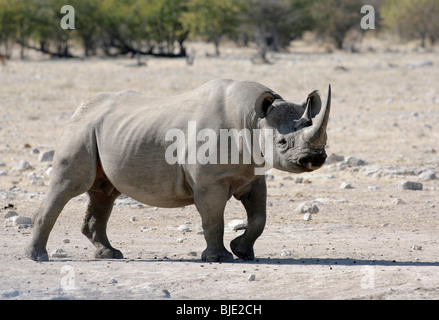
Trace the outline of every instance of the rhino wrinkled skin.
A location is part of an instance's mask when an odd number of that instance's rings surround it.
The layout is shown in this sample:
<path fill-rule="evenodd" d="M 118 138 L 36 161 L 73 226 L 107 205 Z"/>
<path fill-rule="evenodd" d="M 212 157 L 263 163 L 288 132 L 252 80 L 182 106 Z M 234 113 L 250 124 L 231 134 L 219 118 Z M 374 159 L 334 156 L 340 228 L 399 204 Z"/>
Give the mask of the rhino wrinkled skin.
<path fill-rule="evenodd" d="M 225 128 L 248 129 L 272 129 L 274 141 L 264 141 L 262 134 L 256 143 L 273 145 L 273 167 L 280 170 L 297 173 L 315 170 L 322 166 L 325 160 L 326 129 L 330 110 L 330 86 L 326 104 L 323 108 L 318 92 L 313 91 L 302 104 L 287 103 L 277 94 L 263 85 L 254 82 L 226 80 L 213 80 L 190 92 L 167 98 L 155 98 L 131 91 L 96 94 L 80 105 L 70 120 L 56 150 L 49 190 L 40 207 L 33 217 L 34 228 L 31 240 L 25 252 L 26 256 L 36 261 L 48 261 L 46 245 L 51 230 L 62 209 L 70 199 L 85 192 L 90 196 L 81 232 L 96 246 L 95 258 L 123 258 L 122 253 L 111 246 L 106 233 L 106 227 L 115 199 L 122 193 L 138 201 L 152 206 L 172 208 L 194 204 L 200 213 L 207 247 L 202 254 L 202 261 L 233 261 L 233 256 L 225 247 L 223 242 L 224 226 L 224 211 L 227 201 L 233 196 L 244 204 L 248 219 L 248 225 L 244 233 L 231 242 L 232 253 L 244 260 L 254 260 L 253 245 L 264 229 L 266 218 L 266 183 L 264 175 L 255 175 L 255 163 L 221 164 L 168 164 L 165 160 L 166 148 L 172 143 L 164 138 L 169 128 L 178 128 L 186 132 L 189 121 L 195 121 L 198 129 L 209 128 L 218 131 Z"/>

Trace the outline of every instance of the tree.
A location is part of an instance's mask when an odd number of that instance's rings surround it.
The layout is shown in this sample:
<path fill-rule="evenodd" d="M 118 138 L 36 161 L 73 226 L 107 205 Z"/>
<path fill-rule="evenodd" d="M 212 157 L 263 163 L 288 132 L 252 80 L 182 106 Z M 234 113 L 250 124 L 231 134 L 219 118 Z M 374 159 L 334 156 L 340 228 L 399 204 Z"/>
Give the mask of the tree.
<path fill-rule="evenodd" d="M 425 47 L 426 39 L 429 37 L 433 45 L 439 34 L 439 0 L 420 0 L 416 1 L 408 0 L 386 0 L 384 5 L 382 8 L 382 13 L 385 25 L 391 28 L 395 28 L 401 37 L 411 39 L 416 38 L 420 38 L 421 42 L 421 47 Z"/>
<path fill-rule="evenodd" d="M 314 3 L 313 10 L 312 9 L 316 30 L 320 35 L 323 35 L 331 40 L 335 45 L 335 47 L 342 50 L 345 38 L 349 31 L 356 27 L 360 28 L 362 0 L 319 0 Z"/>
<path fill-rule="evenodd" d="M 258 55 L 261 60 L 266 60 L 266 52 L 270 47 L 273 51 L 277 51 L 281 48 L 287 47 L 291 41 L 300 37 L 304 31 L 311 28 L 313 19 L 310 13 L 313 1 L 301 0 L 246 0 L 248 4 L 248 9 L 245 14 L 246 16 L 246 23 L 249 27 L 248 30 L 253 30 L 254 38 L 258 48 Z"/>
<path fill-rule="evenodd" d="M 220 1 L 214 0 L 189 0 L 186 6 L 187 10 L 182 14 L 181 21 L 185 29 L 189 30 L 189 36 L 193 37 L 200 36 L 208 41 L 212 41 L 214 43 L 216 56 L 220 55 L 219 47 L 221 40 L 224 36 L 232 36 L 236 31 L 236 29 L 240 22 L 239 13 L 244 9 L 244 2 L 241 0 L 224 0 Z"/>
<path fill-rule="evenodd" d="M 75 29 L 74 33 L 75 37 L 79 39 L 82 43 L 84 50 L 84 55 L 88 56 L 96 54 L 97 44 L 97 39 L 100 34 L 99 26 L 100 28 L 100 15 L 103 13 L 100 9 L 100 4 L 101 0 L 89 0 L 85 1 L 81 0 L 69 0 L 69 4 L 75 9 Z"/>

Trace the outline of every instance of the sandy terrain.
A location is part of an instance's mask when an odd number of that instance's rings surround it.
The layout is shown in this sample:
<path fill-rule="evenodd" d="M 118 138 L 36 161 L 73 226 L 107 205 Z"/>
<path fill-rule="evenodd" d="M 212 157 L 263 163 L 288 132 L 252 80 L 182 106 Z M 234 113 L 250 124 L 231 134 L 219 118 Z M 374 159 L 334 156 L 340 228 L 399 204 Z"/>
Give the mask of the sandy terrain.
<path fill-rule="evenodd" d="M 187 66 L 184 59 L 148 59 L 146 67 L 134 67 L 135 61 L 128 59 L 50 60 L 9 61 L 0 71 L 0 241 L 0 299 L 315 299 L 439 299 L 439 181 L 433 178 L 438 169 L 439 156 L 439 58 L 436 52 L 418 52 L 408 49 L 358 54 L 336 53 L 304 53 L 293 48 L 290 53 L 271 55 L 271 65 L 253 65 L 249 60 L 252 50 L 224 48 L 222 58 L 207 58 L 198 47 L 194 65 Z M 136 90 L 152 95 L 170 95 L 192 89 L 214 78 L 228 78 L 257 81 L 271 88 L 290 101 L 301 102 L 313 89 L 320 89 L 324 97 L 329 82 L 333 91 L 333 105 L 328 131 L 328 153 L 344 157 L 344 161 L 334 162 L 311 174 L 294 175 L 274 170 L 268 176 L 268 216 L 266 229 L 255 245 L 256 261 L 250 262 L 236 260 L 232 263 L 202 263 L 200 256 L 205 247 L 200 218 L 194 206 L 174 209 L 153 208 L 125 198 L 118 200 L 109 223 L 108 232 L 111 243 L 125 254 L 123 260 L 92 260 L 94 248 L 79 231 L 85 211 L 86 195 L 79 196 L 68 203 L 52 231 L 48 246 L 49 253 L 57 249 L 64 249 L 68 256 L 39 264 L 24 258 L 23 252 L 30 236 L 31 228 L 4 227 L 4 214 L 13 209 L 21 216 L 31 216 L 47 190 L 49 179 L 45 172 L 50 164 L 38 161 L 38 154 L 30 154 L 35 147 L 41 152 L 55 148 L 64 125 L 80 102 L 96 92 L 105 91 Z M 244 208 L 233 198 L 226 207 L 225 220 L 246 219 Z M 301 203 L 314 200 L 319 210 L 308 222 L 295 210 Z M 422 191 L 400 190 L 396 184 L 405 180 L 423 183 Z M 14 171 L 13 167 L 21 160 L 28 161 L 33 168 L 25 171 Z M 241 233 L 225 229 L 226 248 L 232 239 Z M 177 228 L 186 223 L 190 230 L 184 233 Z M 339 188 L 343 183 L 349 183 L 353 188 Z"/>

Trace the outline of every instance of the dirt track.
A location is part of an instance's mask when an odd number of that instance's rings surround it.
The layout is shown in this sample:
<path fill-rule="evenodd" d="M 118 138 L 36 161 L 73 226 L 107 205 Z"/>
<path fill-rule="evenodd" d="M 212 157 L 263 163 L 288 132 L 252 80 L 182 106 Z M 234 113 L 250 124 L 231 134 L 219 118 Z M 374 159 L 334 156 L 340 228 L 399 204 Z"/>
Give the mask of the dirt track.
<path fill-rule="evenodd" d="M 163 299 L 439 299 L 439 212 L 438 179 L 425 178 L 425 172 L 437 173 L 439 157 L 439 59 L 436 53 L 417 53 L 410 50 L 357 54 L 334 53 L 328 54 L 283 53 L 272 56 L 270 65 L 253 65 L 249 60 L 249 51 L 242 49 L 226 49 L 222 58 L 214 59 L 198 55 L 193 66 L 187 66 L 184 60 L 150 59 L 145 67 L 133 67 L 134 61 L 126 59 L 55 61 L 44 60 L 10 61 L 0 71 L 0 171 L 0 217 L 0 299 L 7 299 Z M 205 247 L 204 237 L 200 234 L 201 222 L 194 206 L 175 209 L 152 208 L 122 198 L 110 217 L 108 234 L 113 246 L 121 250 L 126 258 L 120 261 L 91 259 L 94 248 L 79 231 L 85 211 L 86 197 L 82 195 L 68 203 L 55 226 L 48 243 L 48 252 L 61 248 L 67 252 L 67 258 L 54 258 L 48 263 L 36 263 L 24 258 L 23 253 L 31 229 L 4 227 L 4 213 L 14 210 L 21 216 L 31 216 L 40 203 L 49 182 L 46 172 L 48 165 L 37 160 L 38 154 L 30 154 L 33 147 L 43 151 L 55 149 L 64 125 L 80 102 L 98 91 L 136 90 L 152 95 L 170 95 L 192 89 L 214 78 L 228 78 L 257 81 L 273 89 L 287 99 L 300 103 L 312 89 L 320 89 L 324 96 L 329 82 L 333 87 L 333 104 L 328 131 L 328 153 L 344 157 L 344 161 L 334 162 L 311 174 L 294 175 L 273 170 L 268 177 L 268 212 L 267 227 L 255 246 L 256 260 L 252 262 L 202 263 L 199 256 Z M 300 203 L 315 200 L 319 210 L 310 221 L 303 221 L 303 215 L 294 212 Z M 239 201 L 231 200 L 226 209 L 225 220 L 245 219 L 245 212 Z M 403 180 L 422 182 L 423 191 L 401 190 L 396 185 Z M 29 161 L 33 168 L 22 172 L 12 169 L 21 160 Z M 226 247 L 240 232 L 225 231 Z M 186 223 L 191 231 L 183 233 L 177 228 Z M 343 182 L 350 183 L 353 189 L 340 189 Z M 365 162 L 346 161 L 350 155 Z M 10 202 L 14 209 L 4 209 Z"/>

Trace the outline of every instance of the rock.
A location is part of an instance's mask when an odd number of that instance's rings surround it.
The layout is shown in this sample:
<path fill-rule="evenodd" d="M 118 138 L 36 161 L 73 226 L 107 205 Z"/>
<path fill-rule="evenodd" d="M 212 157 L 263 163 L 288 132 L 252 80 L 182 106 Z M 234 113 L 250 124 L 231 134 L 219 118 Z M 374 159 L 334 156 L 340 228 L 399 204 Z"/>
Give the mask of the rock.
<path fill-rule="evenodd" d="M 397 183 L 397 188 L 401 190 L 422 190 L 423 188 L 423 187 L 422 183 L 415 182 L 411 181 L 401 181 Z"/>
<path fill-rule="evenodd" d="M 189 232 L 191 231 L 189 227 L 189 225 L 188 227 L 185 223 L 184 225 L 180 225 L 178 228 L 179 231 L 185 232 Z"/>
<path fill-rule="evenodd" d="M 5 170 L 1 170 L 0 172 L 0 176 L 5 176 L 9 173 Z"/>
<path fill-rule="evenodd" d="M 331 197 L 327 198 L 318 198 L 312 201 L 314 202 L 321 203 L 321 204 L 332 203 L 348 203 L 349 201 L 349 200 L 341 198 Z"/>
<path fill-rule="evenodd" d="M 379 165 L 373 165 L 363 168 L 361 171 L 362 174 L 366 176 L 375 178 L 386 177 L 410 176 L 418 176 L 427 171 L 435 171 L 429 167 L 419 166 L 411 166 Z"/>
<path fill-rule="evenodd" d="M 289 251 L 282 251 L 281 254 L 282 257 L 291 256 L 293 256 L 293 254 Z"/>
<path fill-rule="evenodd" d="M 179 238 L 175 241 L 178 243 L 183 243 L 185 239 L 183 238 Z"/>
<path fill-rule="evenodd" d="M 394 198 L 393 204 L 396 205 L 402 205 L 406 203 L 401 199 L 399 198 L 396 198 L 395 200 Z"/>
<path fill-rule="evenodd" d="M 422 250 L 422 246 L 418 245 L 417 246 L 416 244 L 411 247 L 413 250 Z"/>
<path fill-rule="evenodd" d="M 55 150 L 51 150 L 49 151 L 41 152 L 38 157 L 38 161 L 43 162 L 51 162 L 53 159 L 55 152 Z"/>
<path fill-rule="evenodd" d="M 340 189 L 354 189 L 352 185 L 351 184 L 347 182 L 344 182 L 340 185 Z"/>
<path fill-rule="evenodd" d="M 327 164 L 331 164 L 344 161 L 345 160 L 344 156 L 340 155 L 337 155 L 333 153 L 334 154 L 331 154 L 328 158 L 327 156 L 326 162 Z"/>
<path fill-rule="evenodd" d="M 309 221 L 312 220 L 312 213 L 310 212 L 308 212 L 304 214 L 302 219 L 305 221 Z"/>
<path fill-rule="evenodd" d="M 318 213 L 319 211 L 317 205 L 312 202 L 304 202 L 300 204 L 299 204 L 295 210 L 296 213 Z"/>
<path fill-rule="evenodd" d="M 12 171 L 25 171 L 33 168 L 28 161 L 21 160 L 13 166 Z"/>
<path fill-rule="evenodd" d="M 4 216 L 5 219 L 10 218 L 16 216 L 18 216 L 17 212 L 13 210 L 11 210 L 7 212 Z"/>
<path fill-rule="evenodd" d="M 45 174 L 48 175 L 46 176 L 50 178 L 53 171 L 53 167 L 49 167 L 45 172 Z"/>
<path fill-rule="evenodd" d="M 251 274 L 248 279 L 250 281 L 254 281 L 256 278 L 255 274 Z"/>
<path fill-rule="evenodd" d="M 131 222 L 133 222 L 137 220 L 135 216 L 131 216 L 129 220 Z"/>
<path fill-rule="evenodd" d="M 110 278 L 108 282 L 110 284 L 115 284 L 119 282 L 115 279 L 113 278 Z"/>
<path fill-rule="evenodd" d="M 24 226 L 24 225 L 28 226 L 32 226 L 32 219 L 29 217 L 20 216 L 16 215 L 17 216 L 13 216 L 5 220 L 4 225 L 5 227 L 9 227 Z"/>
<path fill-rule="evenodd" d="M 425 171 L 418 176 L 419 178 L 420 179 L 425 181 L 430 180 L 434 180 L 436 179 L 436 175 L 435 171 L 431 170 L 426 170 L 428 171 Z"/>
<path fill-rule="evenodd" d="M 31 156 L 33 154 L 39 154 L 40 153 L 39 149 L 35 148 L 34 148 L 33 149 L 32 148 L 30 152 Z"/>
<path fill-rule="evenodd" d="M 433 62 L 430 60 L 425 60 L 421 61 L 417 61 L 408 63 L 408 67 L 412 69 L 414 68 L 421 67 L 433 66 Z"/>
<path fill-rule="evenodd" d="M 70 240 L 66 238 L 64 240 L 63 238 L 63 243 L 68 244 L 66 243 L 70 243 Z"/>
<path fill-rule="evenodd" d="M 67 252 L 65 250 L 61 249 L 57 249 L 51 252 L 51 257 L 56 258 L 63 258 L 67 257 Z"/>
<path fill-rule="evenodd" d="M 368 190 L 371 191 L 378 191 L 379 189 L 379 187 L 372 185 L 370 186 L 368 186 Z"/>
<path fill-rule="evenodd" d="M 347 157 L 343 163 L 345 163 L 348 167 L 363 166 L 367 164 L 367 162 L 361 159 L 350 156 L 348 157 Z"/>
<path fill-rule="evenodd" d="M 233 230 L 234 231 L 243 230 L 241 229 L 246 229 L 248 225 L 247 221 L 243 220 L 235 219 L 229 222 L 227 226 Z"/>

